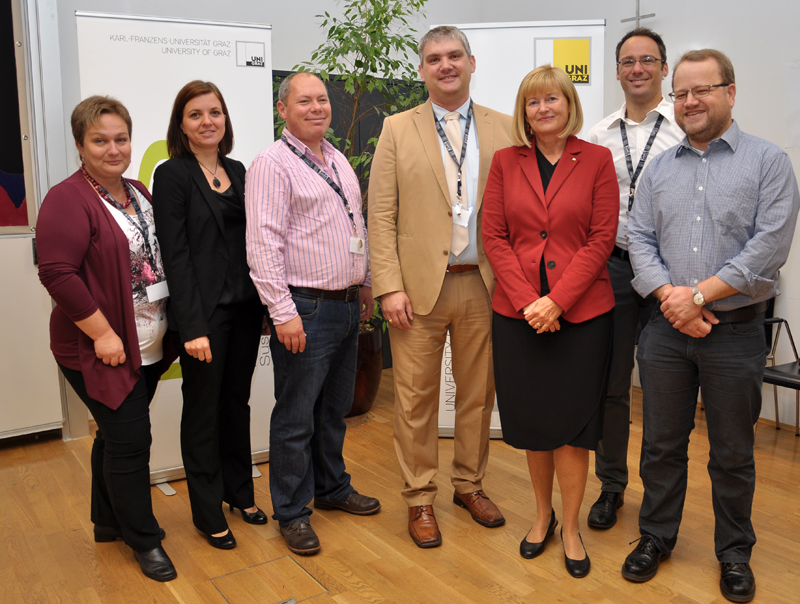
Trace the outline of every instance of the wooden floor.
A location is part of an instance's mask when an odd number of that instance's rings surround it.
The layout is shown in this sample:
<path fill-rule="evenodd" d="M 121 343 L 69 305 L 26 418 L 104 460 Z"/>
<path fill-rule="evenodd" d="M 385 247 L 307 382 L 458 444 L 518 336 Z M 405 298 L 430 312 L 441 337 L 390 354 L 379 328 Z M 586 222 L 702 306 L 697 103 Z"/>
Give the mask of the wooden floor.
<path fill-rule="evenodd" d="M 448 469 L 453 449 L 453 440 L 440 440 L 439 497 L 434 508 L 443 534 L 443 546 L 428 550 L 417 549 L 407 534 L 407 512 L 399 493 L 401 486 L 392 439 L 392 372 L 385 370 L 378 400 L 371 414 L 351 420 L 344 454 L 356 489 L 380 498 L 384 509 L 374 517 L 356 517 L 337 511 L 316 511 L 311 520 L 322 542 L 322 551 L 312 558 L 290 555 L 272 519 L 267 526 L 248 526 L 238 517 L 227 514 L 239 545 L 232 551 L 213 550 L 192 527 L 185 481 L 172 483 L 178 494 L 169 498 L 153 487 L 152 494 L 156 515 L 168 534 L 164 544 L 178 571 L 178 579 L 163 585 L 143 577 L 130 549 L 121 543 L 95 544 L 89 519 L 89 438 L 65 443 L 57 437 L 21 440 L 0 444 L 0 603 L 102 603 L 131 602 L 265 604 L 284 602 L 339 603 L 454 603 L 643 602 L 698 603 L 725 602 L 718 589 L 719 571 L 714 555 L 710 482 L 705 469 L 708 447 L 703 413 L 699 410 L 690 450 L 689 488 L 678 546 L 652 581 L 632 585 L 620 576 L 620 566 L 638 536 L 637 519 L 642 490 L 637 470 L 641 429 L 641 396 L 635 396 L 629 463 L 631 480 L 617 525 L 605 533 L 584 528 L 582 534 L 593 564 L 589 577 L 579 581 L 567 576 L 559 538 L 552 539 L 543 555 L 531 562 L 518 556 L 519 543 L 532 523 L 534 502 L 523 453 L 493 440 L 485 488 L 507 517 L 506 525 L 490 530 L 474 523 L 466 511 L 453 505 Z M 800 602 L 800 440 L 790 430 L 760 423 L 755 440 L 758 478 L 753 516 L 758 539 L 752 562 L 758 585 L 756 603 Z M 269 464 L 259 466 L 264 476 L 255 480 L 257 503 L 271 514 L 268 480 Z M 591 474 L 581 517 L 583 523 L 600 486 Z M 558 490 L 554 509 L 561 511 Z"/>

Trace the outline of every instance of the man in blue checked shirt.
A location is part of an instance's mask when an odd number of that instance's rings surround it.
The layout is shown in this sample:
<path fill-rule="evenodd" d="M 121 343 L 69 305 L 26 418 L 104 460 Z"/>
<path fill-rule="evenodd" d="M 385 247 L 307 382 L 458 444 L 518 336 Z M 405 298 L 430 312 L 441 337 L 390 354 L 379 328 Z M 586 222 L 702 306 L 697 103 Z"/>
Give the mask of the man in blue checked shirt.
<path fill-rule="evenodd" d="M 698 388 L 702 388 L 710 446 L 708 469 L 712 482 L 716 555 L 721 565 L 721 592 L 731 602 L 748 602 L 755 596 L 755 582 L 749 562 L 756 539 L 750 518 L 755 484 L 753 425 L 760 415 L 762 378 L 765 361 L 764 316 L 768 300 L 777 295 L 778 270 L 788 258 L 800 201 L 797 184 L 788 156 L 775 145 L 742 132 L 732 118 L 736 90 L 733 67 L 727 56 L 716 50 L 689 51 L 679 60 L 672 79 L 676 121 L 687 136 L 682 142 L 653 159 L 640 180 L 628 230 L 628 245 L 635 276 L 631 284 L 643 296 L 651 294 L 661 302 L 641 336 L 637 355 L 643 391 L 644 430 L 640 471 L 645 491 L 639 517 L 641 540 L 622 566 L 623 577 L 634 582 L 647 581 L 656 574 L 660 561 L 668 558 L 676 544 L 687 485 L 688 440 L 694 424 Z"/>

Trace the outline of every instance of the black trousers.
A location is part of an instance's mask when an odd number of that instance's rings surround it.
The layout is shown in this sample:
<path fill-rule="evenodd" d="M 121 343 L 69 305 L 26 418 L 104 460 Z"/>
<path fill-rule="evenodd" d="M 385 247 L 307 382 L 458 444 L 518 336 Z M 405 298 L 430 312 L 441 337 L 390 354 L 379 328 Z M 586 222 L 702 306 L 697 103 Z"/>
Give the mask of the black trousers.
<path fill-rule="evenodd" d="M 227 521 L 221 507 L 224 501 L 242 509 L 254 506 L 254 490 L 252 478 L 252 459 L 250 441 L 250 410 L 249 403 L 252 377 L 258 354 L 264 310 L 259 298 L 251 301 L 217 306 L 209 321 L 212 362 L 199 361 L 187 354 L 184 347 L 180 346 L 180 360 L 183 377 L 183 407 L 181 423 L 181 447 L 194 525 L 205 534 L 221 533 L 227 529 Z"/>
<path fill-rule="evenodd" d="M 156 390 L 161 373 L 160 363 L 141 367 L 142 377 L 118 409 L 113 410 L 88 395 L 82 372 L 59 365 L 62 373 L 92 414 L 98 426 L 91 454 L 92 482 L 91 491 L 91 520 L 96 526 L 109 527 L 120 530 L 126 544 L 139 553 L 160 546 L 160 528 L 152 510 L 149 471 L 151 437 L 149 407 Z"/>

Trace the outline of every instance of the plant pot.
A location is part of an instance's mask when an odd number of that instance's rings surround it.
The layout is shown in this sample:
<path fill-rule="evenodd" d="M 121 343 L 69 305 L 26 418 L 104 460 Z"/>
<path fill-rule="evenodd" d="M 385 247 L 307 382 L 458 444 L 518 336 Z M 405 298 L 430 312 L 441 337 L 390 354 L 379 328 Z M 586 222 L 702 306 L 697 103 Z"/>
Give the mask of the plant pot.
<path fill-rule="evenodd" d="M 382 374 L 383 362 L 381 327 L 379 322 L 371 320 L 361 323 L 359 331 L 356 375 L 353 404 L 350 411 L 345 417 L 351 417 L 363 414 L 371 409 L 377 394 Z"/>

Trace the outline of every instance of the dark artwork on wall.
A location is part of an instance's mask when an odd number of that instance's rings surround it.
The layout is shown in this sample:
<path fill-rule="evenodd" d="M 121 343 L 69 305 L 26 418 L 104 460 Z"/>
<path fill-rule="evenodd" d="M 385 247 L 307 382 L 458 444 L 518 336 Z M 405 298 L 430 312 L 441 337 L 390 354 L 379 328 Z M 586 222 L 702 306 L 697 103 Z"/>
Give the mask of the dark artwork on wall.
<path fill-rule="evenodd" d="M 19 101 L 17 91 L 17 77 L 11 7 L 11 0 L 0 0 L 0 75 L 0 113 L 3 117 L 3 126 L 0 130 L 0 227 L 25 226 L 29 225 L 25 191 L 19 113 Z"/>

